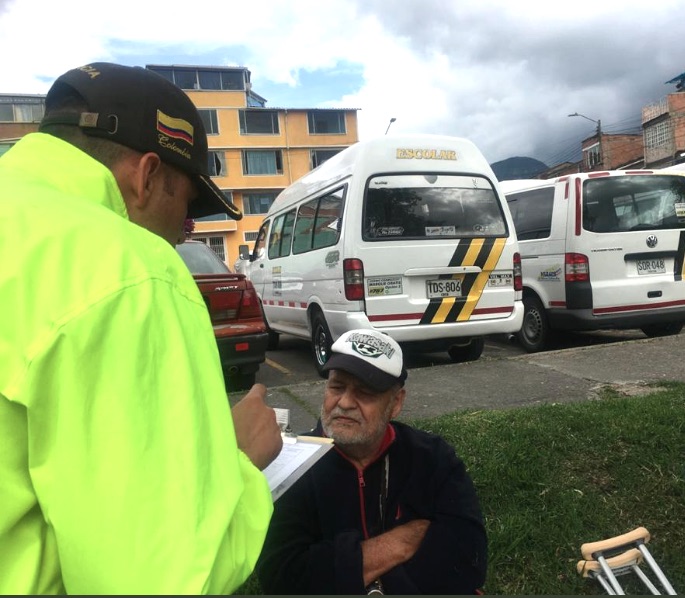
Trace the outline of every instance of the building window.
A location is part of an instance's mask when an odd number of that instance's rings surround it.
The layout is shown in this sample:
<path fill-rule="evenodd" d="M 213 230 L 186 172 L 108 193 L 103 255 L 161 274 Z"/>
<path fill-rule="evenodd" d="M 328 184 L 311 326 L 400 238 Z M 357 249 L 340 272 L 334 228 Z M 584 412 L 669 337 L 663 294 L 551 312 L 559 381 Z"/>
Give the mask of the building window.
<path fill-rule="evenodd" d="M 671 125 L 670 121 L 664 120 L 648 127 L 644 128 L 645 148 L 656 148 L 670 142 L 672 137 L 671 130 Z"/>
<path fill-rule="evenodd" d="M 226 157 L 224 151 L 216 151 L 210 150 L 208 153 L 208 167 L 210 176 L 227 176 Z"/>
<path fill-rule="evenodd" d="M 147 68 L 161 75 L 178 86 L 185 90 L 245 90 L 246 82 L 249 78 L 247 69 L 242 68 L 236 69 L 220 69 L 185 67 L 165 67 L 148 65 Z"/>
<path fill-rule="evenodd" d="M 253 242 L 257 240 L 258 235 L 258 231 L 245 231 L 243 234 L 245 243 L 246 242 Z"/>
<path fill-rule="evenodd" d="M 245 215 L 266 214 L 279 192 L 243 192 L 243 211 Z"/>
<path fill-rule="evenodd" d="M 308 118 L 309 134 L 345 134 L 345 116 L 344 112 L 330 110 L 328 111 L 308 111 Z"/>
<path fill-rule="evenodd" d="M 219 133 L 218 124 L 217 109 L 198 109 L 199 114 L 204 125 L 206 134 L 209 135 L 215 135 Z"/>
<path fill-rule="evenodd" d="M 311 162 L 311 168 L 313 169 L 324 163 L 327 160 L 341 151 L 342 150 L 337 149 L 333 150 L 326 150 L 318 149 L 316 150 L 311 150 L 310 154 Z"/>
<path fill-rule="evenodd" d="M 243 173 L 246 175 L 271 175 L 282 174 L 282 158 L 281 151 L 275 150 L 243 150 Z"/>
<path fill-rule="evenodd" d="M 209 237 L 209 246 L 216 254 L 222 261 L 226 262 L 226 257 L 224 241 L 223 237 Z"/>
<path fill-rule="evenodd" d="M 598 143 L 583 150 L 584 157 L 584 161 L 587 168 L 592 168 L 602 163 L 601 156 L 600 147 L 599 143 Z"/>
<path fill-rule="evenodd" d="M 246 105 L 249 107 L 265 107 L 266 102 L 267 101 L 253 93 L 249 92 L 246 95 Z"/>
<path fill-rule="evenodd" d="M 279 134 L 279 120 L 277 111 L 267 110 L 240 110 L 239 114 L 240 122 L 240 133 L 244 135 L 247 134 L 253 134 L 272 135 Z"/>
<path fill-rule="evenodd" d="M 192 237 L 193 240 L 202 242 L 210 247 L 221 260 L 225 262 L 225 249 L 224 238 L 220 236 L 210 236 L 206 237 Z"/>
<path fill-rule="evenodd" d="M 44 114 L 44 99 L 40 98 L 31 99 L 31 100 L 23 98 L 22 97 L 0 97 L 0 122 L 31 123 L 35 123 L 40 122 Z"/>
<path fill-rule="evenodd" d="M 229 220 L 229 216 L 224 212 L 219 213 L 196 218 L 193 220 L 200 221 L 224 221 Z M 229 201 L 233 202 L 233 196 L 232 191 L 222 189 L 222 191 Z"/>

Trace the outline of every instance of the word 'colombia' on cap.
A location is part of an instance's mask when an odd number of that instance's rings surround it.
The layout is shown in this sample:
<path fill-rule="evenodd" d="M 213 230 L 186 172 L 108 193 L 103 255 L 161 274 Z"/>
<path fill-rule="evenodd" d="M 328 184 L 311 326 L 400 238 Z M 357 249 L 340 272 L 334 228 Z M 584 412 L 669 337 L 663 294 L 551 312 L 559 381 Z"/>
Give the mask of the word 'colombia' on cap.
<path fill-rule="evenodd" d="M 188 174 L 196 183 L 199 195 L 189 206 L 188 217 L 195 218 L 223 212 L 237 220 L 242 218 L 242 213 L 223 193 L 211 179 L 209 174 L 207 137 L 199 112 L 185 92 L 161 75 L 148 69 L 103 62 L 97 62 L 73 69 L 58 77 L 46 95 L 46 116 L 41 122 L 39 130 L 49 132 L 49 125 L 77 125 L 88 135 L 110 140 L 140 152 L 154 152 L 166 163 L 176 167 Z M 51 113 L 51 109 L 68 90 L 64 87 L 74 89 L 85 101 L 90 111 L 79 114 Z"/>
<path fill-rule="evenodd" d="M 353 375 L 378 392 L 384 392 L 396 384 L 403 385 L 408 373 L 404 367 L 402 351 L 398 343 L 388 335 L 373 329 L 359 329 L 346 332 L 337 339 L 331 348 L 331 356 L 323 367 L 324 372 L 332 369 L 341 370 Z"/>

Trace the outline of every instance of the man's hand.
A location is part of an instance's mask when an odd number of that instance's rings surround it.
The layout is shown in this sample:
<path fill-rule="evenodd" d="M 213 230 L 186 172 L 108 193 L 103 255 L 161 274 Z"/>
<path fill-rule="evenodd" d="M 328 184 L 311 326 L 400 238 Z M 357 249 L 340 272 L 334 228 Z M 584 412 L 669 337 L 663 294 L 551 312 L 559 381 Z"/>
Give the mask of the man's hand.
<path fill-rule="evenodd" d="M 270 464 L 278 455 L 282 447 L 282 439 L 274 410 L 265 404 L 266 388 L 263 384 L 255 384 L 245 396 L 231 409 L 238 447 L 248 456 L 255 466 L 262 470 Z"/>
<path fill-rule="evenodd" d="M 361 542 L 363 562 L 364 585 L 367 585 L 394 567 L 412 558 L 418 549 L 430 524 L 430 520 L 422 519 L 417 519 L 398 526 L 378 536 L 365 540 Z"/>

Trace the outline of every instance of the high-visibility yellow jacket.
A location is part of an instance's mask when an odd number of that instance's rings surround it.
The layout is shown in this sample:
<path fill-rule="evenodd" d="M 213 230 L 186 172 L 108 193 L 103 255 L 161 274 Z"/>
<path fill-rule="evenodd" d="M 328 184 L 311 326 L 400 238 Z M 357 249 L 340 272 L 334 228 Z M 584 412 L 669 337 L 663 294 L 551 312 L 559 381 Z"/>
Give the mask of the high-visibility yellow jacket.
<path fill-rule="evenodd" d="M 114 177 L 108 169 L 68 143 L 42 133 L 28 134 L 0 159 L 0 594 L 77 593 L 139 594 L 230 593 L 248 577 L 259 555 L 273 507 L 265 477 L 238 449 L 212 328 L 199 289 L 173 246 L 130 221 Z"/>

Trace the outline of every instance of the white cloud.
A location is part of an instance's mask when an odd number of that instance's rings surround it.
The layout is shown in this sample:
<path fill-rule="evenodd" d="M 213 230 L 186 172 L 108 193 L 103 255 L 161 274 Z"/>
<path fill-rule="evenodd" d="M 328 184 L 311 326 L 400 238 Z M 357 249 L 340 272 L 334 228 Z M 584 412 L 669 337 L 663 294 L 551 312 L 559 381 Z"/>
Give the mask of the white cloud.
<path fill-rule="evenodd" d="M 675 0 L 660 0 L 647 4 L 633 0 L 577 0 L 573 4 L 527 0 L 474 0 L 448 4 L 442 0 L 267 0 L 248 3 L 168 0 L 164 1 L 120 0 L 112 7 L 83 0 L 0 0 L 1 93 L 45 93 L 51 81 L 65 70 L 94 60 L 125 61 L 150 51 L 156 63 L 165 63 L 164 56 L 187 56 L 186 64 L 198 64 L 197 58 L 212 53 L 230 65 L 242 60 L 257 80 L 288 84 L 308 96 L 300 81 L 302 73 L 359 65 L 362 76 L 359 89 L 345 95 L 331 88 L 329 105 L 359 108 L 360 138 L 382 135 L 391 117 L 397 118 L 390 131 L 451 134 L 471 138 L 492 162 L 514 155 L 530 155 L 546 160 L 564 158 L 592 129 L 593 123 L 566 115 L 578 111 L 617 131 L 639 124 L 640 107 L 675 90 L 663 82 L 685 70 L 682 57 L 680 25 L 685 18 L 685 6 Z M 269 105 L 279 105 L 279 99 L 271 97 Z"/>

